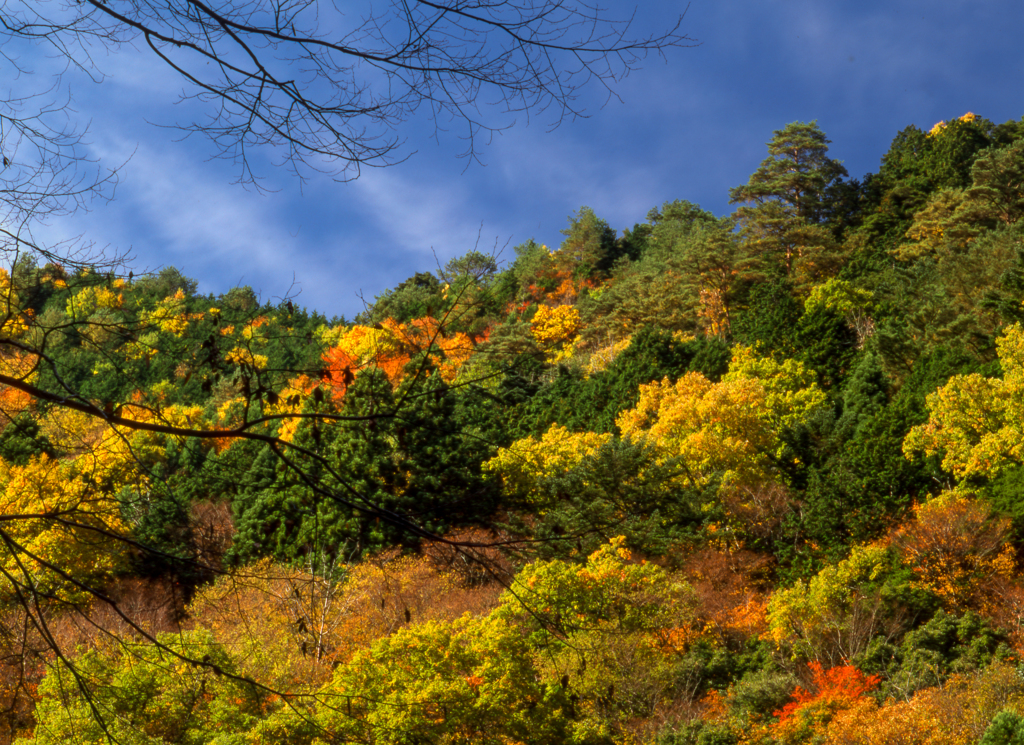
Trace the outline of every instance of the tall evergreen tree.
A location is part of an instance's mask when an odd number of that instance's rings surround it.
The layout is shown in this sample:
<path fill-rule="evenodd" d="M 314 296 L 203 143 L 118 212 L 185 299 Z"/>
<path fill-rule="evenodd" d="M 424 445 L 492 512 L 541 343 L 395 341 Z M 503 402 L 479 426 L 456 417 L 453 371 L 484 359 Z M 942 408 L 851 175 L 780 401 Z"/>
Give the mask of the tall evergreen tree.
<path fill-rule="evenodd" d="M 566 237 L 554 258 L 559 270 L 577 280 L 587 279 L 596 272 L 608 272 L 618 255 L 615 231 L 589 207 L 585 206 L 569 217 L 569 226 L 561 231 Z"/>
<path fill-rule="evenodd" d="M 773 202 L 779 202 L 791 208 L 797 217 L 817 224 L 823 217 L 825 190 L 848 173 L 841 163 L 828 157 L 828 146 L 830 142 L 815 122 L 808 123 L 794 122 L 775 132 L 768 144 L 769 156 L 745 184 L 730 190 L 731 203 L 751 203 L 757 207 Z"/>
<path fill-rule="evenodd" d="M 834 237 L 823 223 L 828 216 L 826 192 L 848 174 L 838 161 L 828 157 L 828 140 L 816 123 L 794 122 L 775 132 L 768 145 L 769 155 L 746 183 L 730 190 L 730 202 L 743 204 L 734 212 L 743 236 L 762 257 L 766 264 L 782 275 L 811 281 L 835 269 L 837 247 Z"/>
<path fill-rule="evenodd" d="M 842 399 L 843 407 L 837 428 L 841 436 L 849 438 L 862 435 L 862 429 L 871 419 L 883 410 L 888 403 L 891 385 L 884 373 L 879 355 L 873 351 L 863 353 L 853 368 L 843 388 Z"/>

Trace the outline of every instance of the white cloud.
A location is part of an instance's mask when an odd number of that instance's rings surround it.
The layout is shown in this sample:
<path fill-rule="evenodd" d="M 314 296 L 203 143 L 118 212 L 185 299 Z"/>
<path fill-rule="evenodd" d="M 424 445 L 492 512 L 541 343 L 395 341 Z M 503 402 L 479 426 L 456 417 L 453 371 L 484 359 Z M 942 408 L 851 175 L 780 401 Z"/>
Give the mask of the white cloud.
<path fill-rule="evenodd" d="M 283 256 L 293 249 L 296 242 L 286 229 L 287 222 L 275 207 L 275 199 L 229 185 L 223 169 L 197 160 L 184 145 L 159 149 L 144 141 L 132 152 L 129 145 L 105 142 L 94 146 L 94 151 L 104 163 L 128 162 L 114 202 L 96 205 L 93 211 L 54 222 L 40 231 L 51 242 L 82 234 L 102 246 L 110 245 L 123 252 L 129 250 L 136 256 L 137 270 L 173 265 L 202 280 L 214 280 L 219 290 L 240 279 L 253 284 L 266 283 L 266 290 L 281 293 L 288 283 L 275 279 L 281 270 Z"/>
<path fill-rule="evenodd" d="M 407 252 L 430 258 L 432 251 L 445 256 L 471 249 L 476 241 L 481 219 L 472 214 L 472 195 L 467 192 L 464 180 L 450 173 L 432 179 L 423 169 L 395 167 L 386 169 L 366 169 L 358 180 L 345 187 L 346 197 L 353 197 L 358 203 L 362 214 L 372 222 L 382 239 Z"/>

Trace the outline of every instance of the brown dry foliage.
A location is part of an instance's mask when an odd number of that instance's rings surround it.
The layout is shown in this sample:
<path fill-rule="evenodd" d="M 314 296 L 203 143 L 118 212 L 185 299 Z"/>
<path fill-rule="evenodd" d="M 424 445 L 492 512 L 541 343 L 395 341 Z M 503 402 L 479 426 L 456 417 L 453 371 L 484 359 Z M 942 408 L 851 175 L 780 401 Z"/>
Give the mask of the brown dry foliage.
<path fill-rule="evenodd" d="M 186 589 L 179 584 L 163 579 L 122 578 L 114 581 L 104 594 L 111 602 L 95 600 L 85 613 L 69 612 L 61 615 L 51 623 L 51 630 L 61 649 L 70 650 L 80 647 L 103 646 L 112 639 L 129 640 L 140 638 L 139 630 L 153 636 L 163 632 L 180 630 L 187 598 Z M 125 617 L 131 620 L 135 627 L 126 621 Z"/>
<path fill-rule="evenodd" d="M 824 740 L 827 745 L 972 745 L 978 742 L 995 715 L 1002 710 L 1021 711 L 1024 704 L 1024 684 L 1013 665 L 998 663 L 971 676 L 954 676 L 943 687 L 924 689 L 907 701 L 887 701 L 881 705 L 870 699 L 862 700 L 857 706 L 838 713 L 827 728 Z"/>
<path fill-rule="evenodd" d="M 445 541 L 427 542 L 421 548 L 423 554 L 439 572 L 452 575 L 464 587 L 480 587 L 492 584 L 508 585 L 514 577 L 515 570 L 507 555 L 497 547 L 498 540 L 504 537 L 482 529 L 468 529 L 446 536 Z"/>
<path fill-rule="evenodd" d="M 504 588 L 500 581 L 485 580 L 506 569 L 498 562 L 492 566 L 493 571 L 481 572 L 481 565 L 446 547 L 435 545 L 419 557 L 402 556 L 396 551 L 389 551 L 354 568 L 344 590 L 348 611 L 339 631 L 338 657 L 345 660 L 357 651 L 370 645 L 375 639 L 391 634 L 403 625 L 433 620 L 450 621 L 469 613 L 473 615 L 485 615 L 495 607 Z"/>
<path fill-rule="evenodd" d="M 307 624 L 303 598 L 297 594 L 297 587 L 311 584 L 318 588 L 323 598 L 310 593 L 305 602 L 330 605 L 339 597 L 338 583 L 307 578 L 301 571 L 264 561 L 220 578 L 215 583 L 200 590 L 188 607 L 187 627 L 202 627 L 210 631 L 238 662 L 243 673 L 272 688 L 293 690 L 322 683 L 329 677 L 330 667 L 320 663 L 315 644 L 310 649 L 311 635 L 315 628 Z"/>
<path fill-rule="evenodd" d="M 919 585 L 935 593 L 948 608 L 959 610 L 967 608 L 989 615 L 997 611 L 1002 602 L 1001 588 L 1015 573 L 1015 563 L 1011 546 L 1007 542 L 1010 524 L 1008 519 L 995 517 L 988 506 L 978 500 L 955 494 L 945 494 L 915 508 L 915 519 L 893 532 L 892 541 L 907 563 L 912 566 Z"/>
<path fill-rule="evenodd" d="M 44 659 L 45 647 L 43 641 L 27 621 L 23 613 L 9 612 L 0 616 L 0 745 L 9 745 L 16 735 L 34 726 L 33 710 L 35 706 L 37 686 L 45 673 Z"/>
<path fill-rule="evenodd" d="M 114 608 L 120 610 L 148 634 L 179 630 L 185 600 L 183 589 L 166 581 L 127 578 L 114 581 L 104 592 L 110 603 L 95 600 L 90 607 L 77 610 L 69 607 L 47 608 L 40 605 L 35 616 L 51 639 L 49 643 L 25 611 L 12 609 L 0 614 L 0 745 L 9 745 L 16 736 L 23 735 L 34 726 L 33 712 L 36 704 L 38 686 L 54 658 L 53 646 L 68 652 L 85 647 L 106 646 L 139 637 L 139 632 L 125 621 Z"/>
<path fill-rule="evenodd" d="M 1004 629 L 1009 633 L 1011 645 L 1018 654 L 1024 656 L 1024 583 L 1019 577 L 1012 580 L 1005 580 L 997 584 L 994 589 L 1001 601 L 992 606 L 989 616 L 996 627 Z"/>
<path fill-rule="evenodd" d="M 737 641 L 766 630 L 765 612 L 768 598 L 768 583 L 773 567 L 773 558 L 745 549 L 730 551 L 706 546 L 689 555 L 683 565 L 682 570 L 697 596 L 699 612 L 702 621 L 719 635 L 728 640 Z"/>
<path fill-rule="evenodd" d="M 431 620 L 452 620 L 465 614 L 482 615 L 493 609 L 503 588 L 499 582 L 480 582 L 470 564 L 462 572 L 439 569 L 439 563 L 460 566 L 459 560 L 439 549 L 426 556 L 404 556 L 393 550 L 349 568 L 329 567 L 329 571 L 306 571 L 262 562 L 226 577 L 199 592 L 189 608 L 189 626 L 206 628 L 239 659 L 246 672 L 267 685 L 281 689 L 325 683 L 335 665 L 347 661 L 357 652 L 406 625 Z"/>
<path fill-rule="evenodd" d="M 729 519 L 743 535 L 758 539 L 769 541 L 776 536 L 785 517 L 793 511 L 795 500 L 789 489 L 784 485 L 771 481 L 757 481 L 753 483 L 737 483 L 722 489 L 720 494 Z"/>
<path fill-rule="evenodd" d="M 230 506 L 227 502 L 216 502 L 204 501 L 192 504 L 189 517 L 191 531 L 196 551 L 196 561 L 202 566 L 216 571 L 223 568 L 223 558 L 232 544 L 235 531 L 233 517 Z"/>

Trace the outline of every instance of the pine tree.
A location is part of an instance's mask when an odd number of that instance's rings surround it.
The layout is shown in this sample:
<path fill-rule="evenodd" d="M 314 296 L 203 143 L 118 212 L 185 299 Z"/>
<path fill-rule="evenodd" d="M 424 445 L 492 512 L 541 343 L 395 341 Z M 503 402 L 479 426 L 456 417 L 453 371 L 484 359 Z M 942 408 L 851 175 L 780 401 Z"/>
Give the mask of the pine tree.
<path fill-rule="evenodd" d="M 829 141 L 815 122 L 807 123 L 795 122 L 773 133 L 773 139 L 768 143 L 769 156 L 745 184 L 730 190 L 731 202 L 752 203 L 758 207 L 773 202 L 779 202 L 792 208 L 796 216 L 812 223 L 820 223 L 824 207 L 823 200 L 826 189 L 848 173 L 839 162 L 827 157 Z"/>
<path fill-rule="evenodd" d="M 569 227 L 561 231 L 566 237 L 554 258 L 559 271 L 577 280 L 586 280 L 596 272 L 607 272 L 617 256 L 616 235 L 607 222 L 597 217 L 591 208 L 585 206 L 569 217 Z"/>
<path fill-rule="evenodd" d="M 827 156 L 829 141 L 815 122 L 807 123 L 795 122 L 776 132 L 768 145 L 769 155 L 745 184 L 730 190 L 730 203 L 743 203 L 735 213 L 742 235 L 763 258 L 766 264 L 782 275 L 797 278 L 802 282 L 812 281 L 831 272 L 837 259 L 838 248 L 832 232 L 823 224 L 828 215 L 826 192 L 848 174 L 843 165 Z"/>
<path fill-rule="evenodd" d="M 891 386 L 883 371 L 879 355 L 874 352 L 864 353 L 851 371 L 843 391 L 843 411 L 836 428 L 845 439 L 861 435 L 864 425 L 887 405 Z"/>
<path fill-rule="evenodd" d="M 358 529 L 345 495 L 338 499 L 331 498 L 337 490 L 337 483 L 330 478 L 322 462 L 297 450 L 288 450 L 286 461 L 268 444 L 259 453 L 245 477 L 246 486 L 234 498 L 236 533 L 229 557 L 236 561 L 250 561 L 259 557 L 270 556 L 284 562 L 298 562 L 310 554 L 332 557 L 353 552 Z M 300 424 L 293 439 L 294 446 L 325 459 L 340 427 L 306 419 Z M 332 406 L 329 402 L 319 403 L 307 402 L 305 413 L 310 413 L 314 407 Z M 314 483 L 323 488 L 314 489 Z"/>

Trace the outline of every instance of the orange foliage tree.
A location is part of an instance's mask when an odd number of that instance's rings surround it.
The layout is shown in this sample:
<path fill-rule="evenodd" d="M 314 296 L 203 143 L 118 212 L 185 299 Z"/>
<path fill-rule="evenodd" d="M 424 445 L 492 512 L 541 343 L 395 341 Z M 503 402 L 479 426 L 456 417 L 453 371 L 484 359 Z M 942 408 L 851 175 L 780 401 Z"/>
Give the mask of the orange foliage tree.
<path fill-rule="evenodd" d="M 942 686 L 921 690 L 908 700 L 878 702 L 865 695 L 842 711 L 838 711 L 823 731 L 818 731 L 819 739 L 827 745 L 869 745 L 895 743 L 902 745 L 973 745 L 979 741 L 994 716 L 1001 710 L 1021 710 L 1024 703 L 1024 686 L 1015 666 L 1005 663 L 997 663 L 972 675 L 955 675 Z"/>
<path fill-rule="evenodd" d="M 445 381 L 451 382 L 456 379 L 461 368 L 473 353 L 476 344 L 469 335 L 461 332 L 447 332 L 442 321 L 431 317 L 422 317 L 403 324 L 388 318 L 374 327 L 356 325 L 327 335 L 330 346 L 323 356 L 323 377 L 329 384 L 336 399 L 342 398 L 361 371 L 371 368 L 381 369 L 394 386 L 404 380 L 409 362 L 424 354 Z"/>
<path fill-rule="evenodd" d="M 775 735 L 784 742 L 799 742 L 811 740 L 814 735 L 818 735 L 839 712 L 859 705 L 881 680 L 877 676 L 865 675 L 855 667 L 847 665 L 825 669 L 817 661 L 809 664 L 811 679 L 808 688 L 797 687 L 792 696 L 792 700 L 774 714 L 779 718 L 773 728 Z"/>
<path fill-rule="evenodd" d="M 7 385 L 0 384 L 0 424 L 7 424 L 33 405 L 33 398 L 26 392 L 20 389 Z M 15 351 L 0 355 L 0 369 L 4 374 L 12 376 L 22 380 L 31 380 L 38 360 L 35 356 Z"/>
<path fill-rule="evenodd" d="M 915 573 L 919 585 L 935 593 L 947 607 L 955 609 L 971 608 L 985 612 L 1000 603 L 1000 586 L 1015 575 L 1015 564 L 1012 547 L 1008 542 L 1010 520 L 994 516 L 986 504 L 956 492 L 947 492 L 915 508 L 915 519 L 895 532 L 893 542 Z"/>

